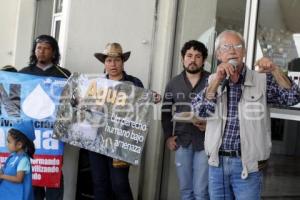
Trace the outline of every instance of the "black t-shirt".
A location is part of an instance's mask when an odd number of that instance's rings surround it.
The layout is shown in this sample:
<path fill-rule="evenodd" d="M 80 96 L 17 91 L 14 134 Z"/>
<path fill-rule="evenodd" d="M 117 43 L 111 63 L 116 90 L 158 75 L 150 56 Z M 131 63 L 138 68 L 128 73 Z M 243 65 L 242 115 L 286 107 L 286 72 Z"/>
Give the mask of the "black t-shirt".
<path fill-rule="evenodd" d="M 134 86 L 144 88 L 143 84 L 140 79 L 139 79 L 136 77 L 129 75 L 124 71 L 122 72 L 123 74 L 123 78 L 120 80 L 118 81 L 131 82 Z M 108 73 L 106 76 L 107 79 L 109 79 Z"/>
<path fill-rule="evenodd" d="M 21 73 L 34 75 L 43 76 L 49 76 L 63 78 L 68 78 L 71 74 L 72 73 L 68 70 L 64 68 L 57 66 L 54 65 L 49 68 L 46 70 L 45 71 L 34 65 L 30 65 L 30 66 L 23 68 L 19 71 Z"/>

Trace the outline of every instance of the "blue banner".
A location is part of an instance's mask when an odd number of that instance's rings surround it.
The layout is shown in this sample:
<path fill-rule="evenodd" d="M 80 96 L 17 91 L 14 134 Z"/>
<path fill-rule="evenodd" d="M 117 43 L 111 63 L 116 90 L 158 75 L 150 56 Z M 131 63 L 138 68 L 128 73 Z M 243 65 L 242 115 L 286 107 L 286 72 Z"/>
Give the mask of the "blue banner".
<path fill-rule="evenodd" d="M 36 138 L 34 142 L 36 150 L 33 162 L 33 176 L 34 184 L 42 186 L 51 186 L 56 187 L 60 180 L 62 162 L 63 148 L 63 142 L 56 139 L 52 138 L 54 124 L 56 117 L 56 113 L 59 103 L 61 93 L 66 82 L 66 79 L 60 78 L 35 76 L 19 73 L 0 71 L 0 100 L 1 104 L 0 109 L 0 161 L 3 163 L 9 153 L 6 146 L 6 142 L 7 132 L 15 122 L 19 120 L 30 119 L 34 121 L 35 134 Z M 43 181 L 43 172 L 49 172 L 48 168 L 55 169 L 52 174 L 47 176 L 53 176 L 58 178 L 54 181 L 52 181 L 50 185 L 44 182 Z"/>

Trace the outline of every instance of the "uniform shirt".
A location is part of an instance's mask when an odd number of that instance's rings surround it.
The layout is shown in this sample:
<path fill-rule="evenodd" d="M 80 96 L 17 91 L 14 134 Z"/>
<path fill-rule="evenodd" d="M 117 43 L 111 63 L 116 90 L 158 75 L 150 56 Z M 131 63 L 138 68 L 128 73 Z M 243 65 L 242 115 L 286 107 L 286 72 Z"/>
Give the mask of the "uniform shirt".
<path fill-rule="evenodd" d="M 30 168 L 31 164 L 29 159 L 27 157 L 23 157 L 20 161 L 17 167 L 17 172 L 22 171 L 26 172 L 24 173 L 26 174 L 30 173 Z"/>
<path fill-rule="evenodd" d="M 31 170 L 30 159 L 27 154 L 23 153 L 12 153 L 7 159 L 4 165 L 3 170 L 3 174 L 12 176 L 16 176 L 17 172 L 20 171 L 25 171 L 24 180 L 20 183 L 16 183 L 9 181 L 5 180 L 1 180 L 0 185 L 0 199 L 19 200 L 32 200 L 34 199 L 33 195 L 32 182 L 32 175 Z M 28 168 L 29 166 L 29 171 L 27 170 Z"/>

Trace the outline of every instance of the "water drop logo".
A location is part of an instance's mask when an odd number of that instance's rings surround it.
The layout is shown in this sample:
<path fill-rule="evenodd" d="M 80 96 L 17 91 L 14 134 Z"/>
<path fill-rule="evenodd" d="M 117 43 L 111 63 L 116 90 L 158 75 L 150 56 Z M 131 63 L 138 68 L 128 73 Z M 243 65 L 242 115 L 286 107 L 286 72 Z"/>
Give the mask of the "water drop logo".
<path fill-rule="evenodd" d="M 39 84 L 26 98 L 23 102 L 22 107 L 23 112 L 28 116 L 35 119 L 39 120 L 52 116 L 55 110 L 55 105 L 54 103 L 48 95 Z"/>

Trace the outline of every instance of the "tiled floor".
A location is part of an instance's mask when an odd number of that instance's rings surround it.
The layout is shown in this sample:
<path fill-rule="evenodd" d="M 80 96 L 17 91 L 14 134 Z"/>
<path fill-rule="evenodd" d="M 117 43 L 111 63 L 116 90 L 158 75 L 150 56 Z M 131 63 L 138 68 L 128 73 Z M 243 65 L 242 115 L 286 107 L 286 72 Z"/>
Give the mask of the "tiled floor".
<path fill-rule="evenodd" d="M 264 182 L 262 199 L 267 200 L 293 200 L 297 199 L 300 200 L 300 156 L 290 156 L 276 155 L 272 155 L 269 161 L 269 165 L 265 173 L 264 178 Z"/>

